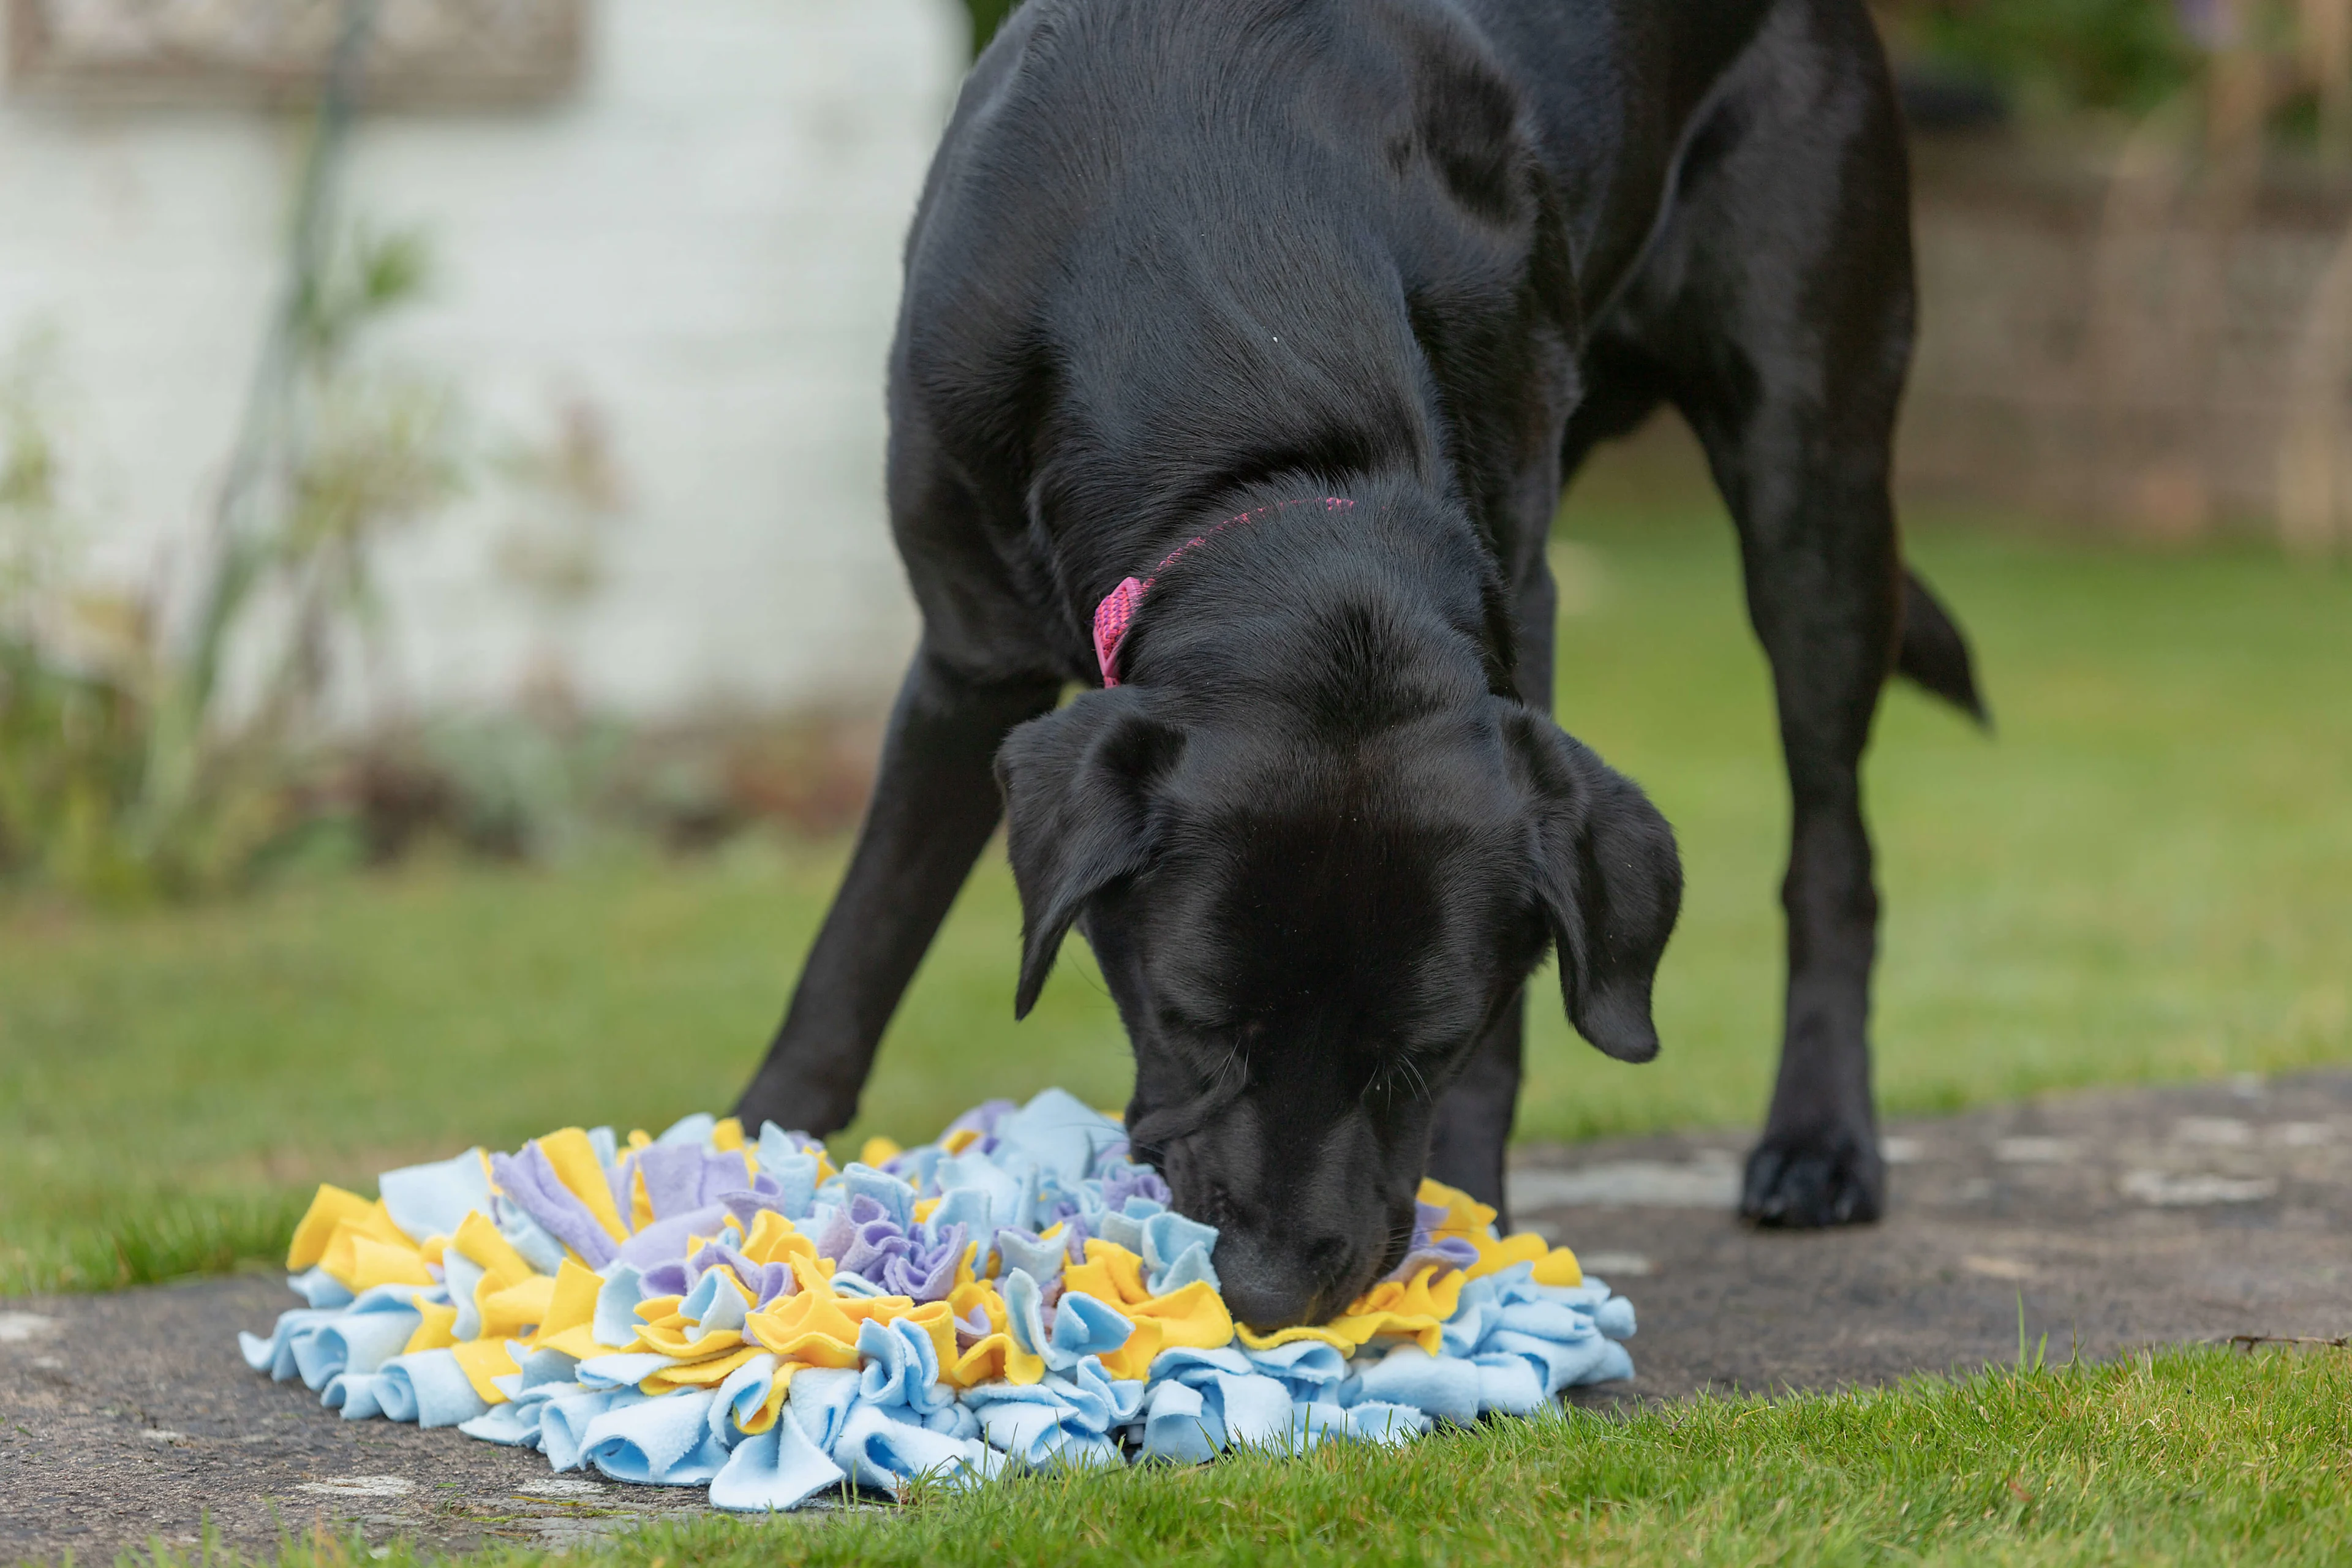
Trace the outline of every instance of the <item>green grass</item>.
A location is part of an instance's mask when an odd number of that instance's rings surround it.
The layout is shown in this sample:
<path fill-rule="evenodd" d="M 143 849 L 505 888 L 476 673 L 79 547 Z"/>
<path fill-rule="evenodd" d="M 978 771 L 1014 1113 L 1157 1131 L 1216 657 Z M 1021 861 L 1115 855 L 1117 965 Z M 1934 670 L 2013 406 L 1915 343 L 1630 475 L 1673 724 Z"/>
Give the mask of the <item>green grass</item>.
<path fill-rule="evenodd" d="M 883 1515 L 752 1525 L 718 1518 L 646 1528 L 593 1552 L 598 1568 L 791 1564 L 1456 1563 L 2340 1563 L 2352 1536 L 2352 1362 L 2342 1354 L 2247 1357 L 2210 1349 L 2165 1352 L 2112 1365 L 2021 1370 L 1788 1401 L 1704 1399 L 1626 1419 L 1584 1413 L 1436 1436 L 1401 1452 L 1332 1447 L 1296 1459 L 1238 1456 L 1201 1469 L 1021 1478 Z M 285 1568 L 339 1568 L 365 1555 L 327 1540 L 289 1544 Z M 467 1560 L 486 1568 L 549 1562 L 539 1552 L 495 1552 Z M 394 1568 L 414 1560 L 395 1545 Z"/>
<path fill-rule="evenodd" d="M 114 1284 L 206 1268 L 270 1251 L 313 1182 L 365 1183 L 378 1168 L 482 1141 L 500 1147 L 563 1122 L 647 1123 L 729 1102 L 772 1027 L 838 869 L 840 850 L 747 847 L 699 864 L 614 858 L 545 873 L 426 865 L 392 877 L 295 887 L 247 902 L 107 918 L 24 905 L 0 910 L 0 1290 Z M 1894 1110 L 1934 1110 L 2074 1085 L 2283 1069 L 2352 1058 L 2352 575 L 2294 567 L 2257 551 L 2138 554 L 1953 527 L 1919 531 L 1912 555 L 1972 631 L 2000 731 L 1990 740 L 1907 689 L 1889 697 L 1868 774 L 1888 910 L 1876 1021 L 1882 1094 Z M 1569 1034 L 1549 979 L 1537 987 L 1523 1134 L 1546 1139 L 1756 1120 L 1768 1092 L 1780 1002 L 1778 883 L 1787 811 L 1761 660 L 1744 625 L 1728 530 L 1701 508 L 1672 515 L 1585 508 L 1563 552 L 1560 713 L 1569 727 L 1646 784 L 1681 832 L 1691 890 L 1657 993 L 1665 1057 L 1643 1068 L 1605 1061 Z M 1125 1047 L 1079 942 L 1027 1024 L 1010 1021 L 1017 909 L 999 855 L 967 890 L 886 1042 L 860 1129 L 921 1136 L 976 1100 L 1061 1083 L 1104 1105 L 1125 1098 Z"/>

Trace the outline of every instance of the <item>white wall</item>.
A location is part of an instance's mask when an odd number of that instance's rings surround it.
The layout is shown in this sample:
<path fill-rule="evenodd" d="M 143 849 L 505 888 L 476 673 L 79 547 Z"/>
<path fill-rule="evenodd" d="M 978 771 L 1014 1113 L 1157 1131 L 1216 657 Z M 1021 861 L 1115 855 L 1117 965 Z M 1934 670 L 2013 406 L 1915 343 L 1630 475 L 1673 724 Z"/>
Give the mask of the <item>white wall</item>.
<path fill-rule="evenodd" d="M 898 245 L 967 49 L 961 6 L 944 0 L 600 0 L 589 78 L 560 106 L 520 112 L 378 116 L 359 128 L 343 188 L 349 216 L 428 231 L 438 265 L 436 292 L 394 334 L 393 351 L 455 379 L 482 431 L 543 432 L 558 401 L 583 395 L 606 415 L 633 505 L 609 535 L 607 587 L 562 638 L 575 683 L 590 700 L 649 713 L 719 698 L 772 704 L 887 689 L 914 626 L 881 508 L 882 369 L 898 289 Z M 199 526 L 230 441 L 279 267 L 278 245 L 299 132 L 291 122 L 238 110 L 84 110 L 0 100 L 0 342 L 37 322 L 55 327 L 68 383 L 67 455 L 95 479 L 93 567 L 114 576 L 139 575 Z M 509 699 L 542 630 L 489 563 L 495 535 L 513 508 L 493 495 L 398 544 L 386 568 L 406 691 L 427 704 Z"/>

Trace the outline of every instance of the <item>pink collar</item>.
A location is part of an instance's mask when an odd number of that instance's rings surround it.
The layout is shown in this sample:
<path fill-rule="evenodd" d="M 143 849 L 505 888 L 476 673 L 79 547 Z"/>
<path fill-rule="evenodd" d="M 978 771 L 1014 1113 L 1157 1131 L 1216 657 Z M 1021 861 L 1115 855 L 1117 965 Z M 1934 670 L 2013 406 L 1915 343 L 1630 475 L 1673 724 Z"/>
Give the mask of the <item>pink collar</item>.
<path fill-rule="evenodd" d="M 1272 504 L 1227 519 L 1184 542 L 1160 561 L 1150 577 L 1126 577 L 1097 604 L 1093 621 L 1093 638 L 1105 689 L 1120 685 L 1117 671 L 1118 653 L 1146 595 L 1159 576 L 1185 553 L 1203 545 L 1217 534 L 1235 525 L 1258 521 L 1294 506 L 1321 506 L 1327 512 L 1352 509 L 1353 501 L 1343 497 L 1311 498 Z"/>

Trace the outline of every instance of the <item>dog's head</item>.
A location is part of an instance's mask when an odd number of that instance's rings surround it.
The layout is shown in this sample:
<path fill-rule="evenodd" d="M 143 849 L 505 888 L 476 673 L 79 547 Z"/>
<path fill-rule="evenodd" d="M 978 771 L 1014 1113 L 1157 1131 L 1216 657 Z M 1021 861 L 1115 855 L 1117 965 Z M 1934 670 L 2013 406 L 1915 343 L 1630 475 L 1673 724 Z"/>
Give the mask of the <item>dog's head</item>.
<path fill-rule="evenodd" d="M 1093 691 L 1013 732 L 997 760 L 1025 928 L 1015 1011 L 1027 1013 L 1074 921 L 1088 938 L 1129 1029 L 1138 1062 L 1129 1137 L 1170 1182 L 1178 1210 L 1220 1228 L 1215 1261 L 1234 1314 L 1261 1331 L 1331 1316 L 1402 1258 L 1437 1098 L 1553 945 L 1569 1016 L 1584 1037 L 1613 1058 L 1643 1062 L 1659 1049 L 1650 1013 L 1651 983 L 1680 905 L 1681 870 L 1670 828 L 1640 790 L 1532 709 L 1481 691 L 1339 746 L 1244 712 L 1215 713 L 1143 686 Z"/>

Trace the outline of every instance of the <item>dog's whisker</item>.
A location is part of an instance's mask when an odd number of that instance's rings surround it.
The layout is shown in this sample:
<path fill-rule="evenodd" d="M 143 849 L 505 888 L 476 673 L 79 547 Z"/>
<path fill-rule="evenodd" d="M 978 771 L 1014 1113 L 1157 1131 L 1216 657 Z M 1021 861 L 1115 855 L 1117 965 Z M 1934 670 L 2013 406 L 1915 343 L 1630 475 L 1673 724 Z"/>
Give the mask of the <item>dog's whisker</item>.
<path fill-rule="evenodd" d="M 1412 1076 L 1414 1083 L 1416 1097 L 1426 1102 L 1432 1098 L 1425 1076 L 1409 1056 L 1399 1056 L 1395 1060 L 1395 1064 Z"/>
<path fill-rule="evenodd" d="M 1221 1094 L 1235 1093 L 1247 1083 L 1248 1065 L 1240 1042 L 1236 1040 L 1218 1068 L 1213 1091 Z"/>

